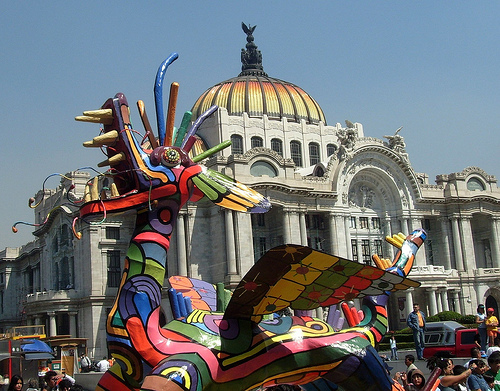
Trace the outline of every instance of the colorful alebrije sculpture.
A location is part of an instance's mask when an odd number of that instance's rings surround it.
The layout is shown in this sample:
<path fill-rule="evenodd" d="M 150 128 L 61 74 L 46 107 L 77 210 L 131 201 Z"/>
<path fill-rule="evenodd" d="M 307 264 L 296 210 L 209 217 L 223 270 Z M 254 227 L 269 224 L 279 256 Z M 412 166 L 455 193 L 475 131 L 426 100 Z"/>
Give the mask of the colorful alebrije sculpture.
<path fill-rule="evenodd" d="M 170 280 L 184 295 L 192 297 L 187 306 L 176 312 L 178 318 L 161 327 L 161 292 L 165 277 L 167 252 L 170 238 L 180 208 L 189 200 L 196 201 L 205 196 L 221 207 L 244 212 L 261 213 L 270 209 L 269 200 L 231 178 L 201 166 L 198 162 L 230 144 L 226 142 L 192 158 L 189 153 L 196 139 L 195 133 L 202 121 L 218 109 L 213 106 L 188 129 L 191 114 L 187 112 L 178 131 L 173 127 L 178 84 L 172 83 L 166 122 L 163 115 L 162 84 L 166 69 L 178 57 L 174 52 L 159 68 L 155 85 L 155 98 L 159 138 L 154 137 L 142 101 L 137 103 L 146 134 L 140 143 L 136 140 L 129 117 L 129 108 L 125 96 L 120 93 L 105 102 L 99 110 L 85 112 L 76 120 L 103 123 L 103 134 L 84 144 L 88 147 L 106 147 L 107 160 L 98 166 L 112 166 L 105 174 L 98 175 L 89 186 L 80 209 L 80 219 L 85 222 L 105 218 L 108 213 L 137 210 L 136 226 L 125 261 L 125 266 L 117 298 L 107 320 L 108 348 L 117 363 L 100 379 L 97 390 L 202 390 L 235 391 L 265 388 L 281 384 L 295 384 L 306 390 L 401 390 L 401 386 L 393 382 L 375 349 L 387 330 L 386 305 L 390 292 L 419 285 L 406 277 L 412 266 L 416 252 L 426 237 L 424 230 L 417 230 L 407 237 L 395 236 L 391 241 L 400 248 L 394 262 L 373 258 L 378 267 L 367 266 L 296 245 L 284 245 L 270 250 L 253 266 L 235 290 L 223 314 L 214 312 L 213 296 L 209 299 L 210 284 L 200 282 L 183 289 L 180 276 Z M 332 305 L 363 296 L 363 320 L 347 329 L 336 331 L 327 323 L 311 317 L 284 317 L 263 321 L 264 316 L 288 307 L 298 310 L 309 310 Z"/>

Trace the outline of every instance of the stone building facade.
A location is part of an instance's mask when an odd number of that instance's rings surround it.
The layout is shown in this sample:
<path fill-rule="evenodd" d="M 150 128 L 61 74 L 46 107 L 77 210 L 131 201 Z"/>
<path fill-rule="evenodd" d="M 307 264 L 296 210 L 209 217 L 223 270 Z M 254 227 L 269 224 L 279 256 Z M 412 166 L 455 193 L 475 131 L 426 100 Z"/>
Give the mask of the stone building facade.
<path fill-rule="evenodd" d="M 222 210 L 208 202 L 188 203 L 179 215 L 168 256 L 168 275 L 187 275 L 214 283 L 224 281 L 227 287 L 234 288 L 258 257 L 274 246 L 286 243 L 302 244 L 360 262 L 371 263 L 371 253 L 392 258 L 395 250 L 383 240 L 386 235 L 422 227 L 428 232 L 428 240 L 419 253 L 410 276 L 422 284 L 419 288 L 393 294 L 389 311 L 390 327 L 395 330 L 404 327 L 406 317 L 415 301 L 430 315 L 447 310 L 468 314 L 474 313 L 478 302 L 499 310 L 500 296 L 500 193 L 496 178 L 477 167 L 469 167 L 454 173 L 437 176 L 435 184 L 430 184 L 426 174 L 414 172 L 400 128 L 381 139 L 366 136 L 360 123 L 328 125 L 318 103 L 298 86 L 267 76 L 262 67 L 262 57 L 249 35 L 240 75 L 211 87 L 196 101 L 192 111 L 196 116 L 213 104 L 219 104 L 219 110 L 204 123 L 197 134 L 207 149 L 229 139 L 233 146 L 204 161 L 205 166 L 235 178 L 269 197 L 273 208 L 266 214 L 252 215 Z M 125 254 L 134 224 L 134 214 L 110 216 L 98 223 L 77 225 L 83 236 L 78 241 L 71 232 L 77 206 L 70 205 L 49 213 L 57 205 L 82 196 L 90 175 L 83 172 L 73 172 L 66 175 L 57 189 L 45 190 L 45 198 L 35 209 L 35 222 L 42 225 L 34 231 L 36 239 L 20 248 L 6 248 L 0 254 L 0 331 L 21 324 L 45 324 L 49 335 L 64 334 L 87 338 L 90 355 L 96 357 L 106 356 L 105 321 L 117 291 Z M 35 200 L 43 199 L 40 191 Z"/>

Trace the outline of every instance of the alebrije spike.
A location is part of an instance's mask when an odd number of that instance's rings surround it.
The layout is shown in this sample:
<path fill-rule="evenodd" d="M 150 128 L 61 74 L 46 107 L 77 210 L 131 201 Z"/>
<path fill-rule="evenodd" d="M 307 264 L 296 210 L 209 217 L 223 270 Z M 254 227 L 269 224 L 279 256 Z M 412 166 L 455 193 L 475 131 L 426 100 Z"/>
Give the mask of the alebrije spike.
<path fill-rule="evenodd" d="M 193 125 L 190 129 L 186 134 L 182 143 L 181 148 L 185 150 L 186 152 L 185 146 L 190 137 L 194 135 L 198 129 L 201 124 L 212 114 L 216 111 L 217 111 L 218 107 L 217 105 L 213 105 L 206 111 L 201 115 L 199 116 Z"/>
<path fill-rule="evenodd" d="M 182 121 L 175 138 L 174 146 L 180 147 L 184 138 L 185 135 L 192 116 L 192 112 L 188 111 L 187 110 L 184 114 Z"/>
<path fill-rule="evenodd" d="M 173 82 L 170 87 L 169 101 L 168 106 L 166 126 L 166 130 L 165 139 L 163 145 L 165 146 L 169 146 L 173 145 L 173 140 L 175 117 L 177 100 L 179 85 L 177 82 Z"/>
<path fill-rule="evenodd" d="M 165 125 L 165 121 L 163 109 L 163 80 L 165 76 L 166 71 L 169 65 L 178 58 L 178 54 L 174 52 L 168 58 L 163 61 L 158 70 L 155 81 L 154 90 L 156 111 L 159 142 L 160 145 L 164 145 L 165 136 L 166 132 Z"/>
<path fill-rule="evenodd" d="M 196 141 L 196 137 L 194 136 L 190 136 L 185 144 L 182 148 L 186 153 L 189 153 L 192 147 Z"/>
<path fill-rule="evenodd" d="M 154 149 L 158 147 L 158 143 L 153 132 L 146 112 L 144 103 L 141 99 L 137 103 L 137 105 L 142 122 L 145 129 L 146 130 L 148 139 L 151 145 L 151 148 Z"/>
<path fill-rule="evenodd" d="M 200 161 L 214 154 L 219 151 L 228 147 L 232 144 L 230 140 L 227 140 L 207 150 L 200 154 L 195 156 L 192 160 L 195 163 Z"/>

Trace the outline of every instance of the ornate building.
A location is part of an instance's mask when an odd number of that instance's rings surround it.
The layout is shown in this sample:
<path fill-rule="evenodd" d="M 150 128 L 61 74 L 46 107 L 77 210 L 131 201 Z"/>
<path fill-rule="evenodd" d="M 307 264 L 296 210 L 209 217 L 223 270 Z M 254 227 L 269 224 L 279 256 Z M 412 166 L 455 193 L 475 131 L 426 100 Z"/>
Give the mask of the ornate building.
<path fill-rule="evenodd" d="M 383 240 L 386 235 L 399 232 L 407 233 L 420 226 L 428 231 L 428 241 L 420 251 L 410 277 L 422 283 L 420 288 L 393 295 L 390 315 L 391 329 L 404 328 L 406 316 L 416 301 L 430 315 L 446 310 L 470 314 L 481 301 L 498 310 L 500 301 L 500 194 L 495 177 L 476 167 L 469 167 L 459 172 L 437 176 L 435 184 L 429 184 L 427 175 L 413 171 L 400 128 L 383 140 L 365 136 L 361 123 L 329 126 L 320 105 L 299 86 L 268 76 L 263 70 L 262 56 L 254 42 L 253 28 L 244 26 L 248 43 L 241 53 L 242 73 L 207 89 L 196 101 L 192 109 L 194 118 L 215 103 L 220 109 L 203 124 L 198 134 L 206 149 L 230 139 L 232 146 L 204 162 L 207 166 L 248 184 L 270 198 L 273 207 L 267 214 L 251 215 L 222 210 L 203 201 L 187 205 L 179 216 L 168 257 L 168 273 L 186 275 L 215 283 L 223 280 L 227 287 L 234 287 L 258 257 L 274 246 L 285 243 L 306 244 L 314 248 L 365 263 L 371 263 L 371 254 L 376 253 L 383 257 L 393 257 L 394 249 Z M 73 208 L 67 208 L 67 213 L 52 213 L 47 223 L 35 231 L 36 240 L 20 248 L 0 251 L 0 328 L 21 324 L 46 324 L 49 334 L 68 334 L 87 338 L 91 356 L 106 356 L 105 319 L 116 293 L 126 249 L 133 225 L 134 215 L 108 217 L 99 224 L 87 225 L 82 230 L 82 240 L 75 240 L 71 234 Z M 71 196 L 82 197 L 89 175 L 73 171 L 56 190 L 45 190 L 45 200 L 35 208 L 35 222 L 42 223 L 54 206 L 64 201 L 72 184 Z"/>

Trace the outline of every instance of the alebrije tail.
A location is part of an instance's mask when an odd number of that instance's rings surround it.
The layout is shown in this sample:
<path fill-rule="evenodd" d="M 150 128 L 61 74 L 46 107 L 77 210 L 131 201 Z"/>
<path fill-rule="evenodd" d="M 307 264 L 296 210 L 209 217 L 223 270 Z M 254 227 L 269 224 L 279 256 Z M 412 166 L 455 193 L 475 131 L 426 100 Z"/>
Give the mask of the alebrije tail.
<path fill-rule="evenodd" d="M 362 309 L 365 316 L 358 326 L 354 327 L 374 346 L 380 342 L 387 331 L 388 327 L 387 310 L 387 303 L 390 293 L 390 291 L 383 295 L 366 297 L 362 303 Z M 402 234 L 394 235 L 392 238 L 387 236 L 386 240 L 399 248 L 393 262 L 385 270 L 404 277 L 411 271 L 416 253 L 426 238 L 426 232 L 422 229 L 417 229 L 403 239 Z M 377 266 L 387 265 L 388 260 L 383 260 L 374 255 Z"/>
<path fill-rule="evenodd" d="M 386 241 L 399 248 L 397 253 L 392 262 L 388 259 L 383 259 L 375 255 L 371 256 L 373 260 L 378 267 L 387 271 L 406 277 L 410 272 L 413 265 L 416 254 L 418 250 L 425 240 L 427 236 L 426 232 L 420 228 L 415 230 L 409 235 L 405 237 L 404 234 L 400 233 L 396 234 L 391 237 L 387 235 Z"/>

